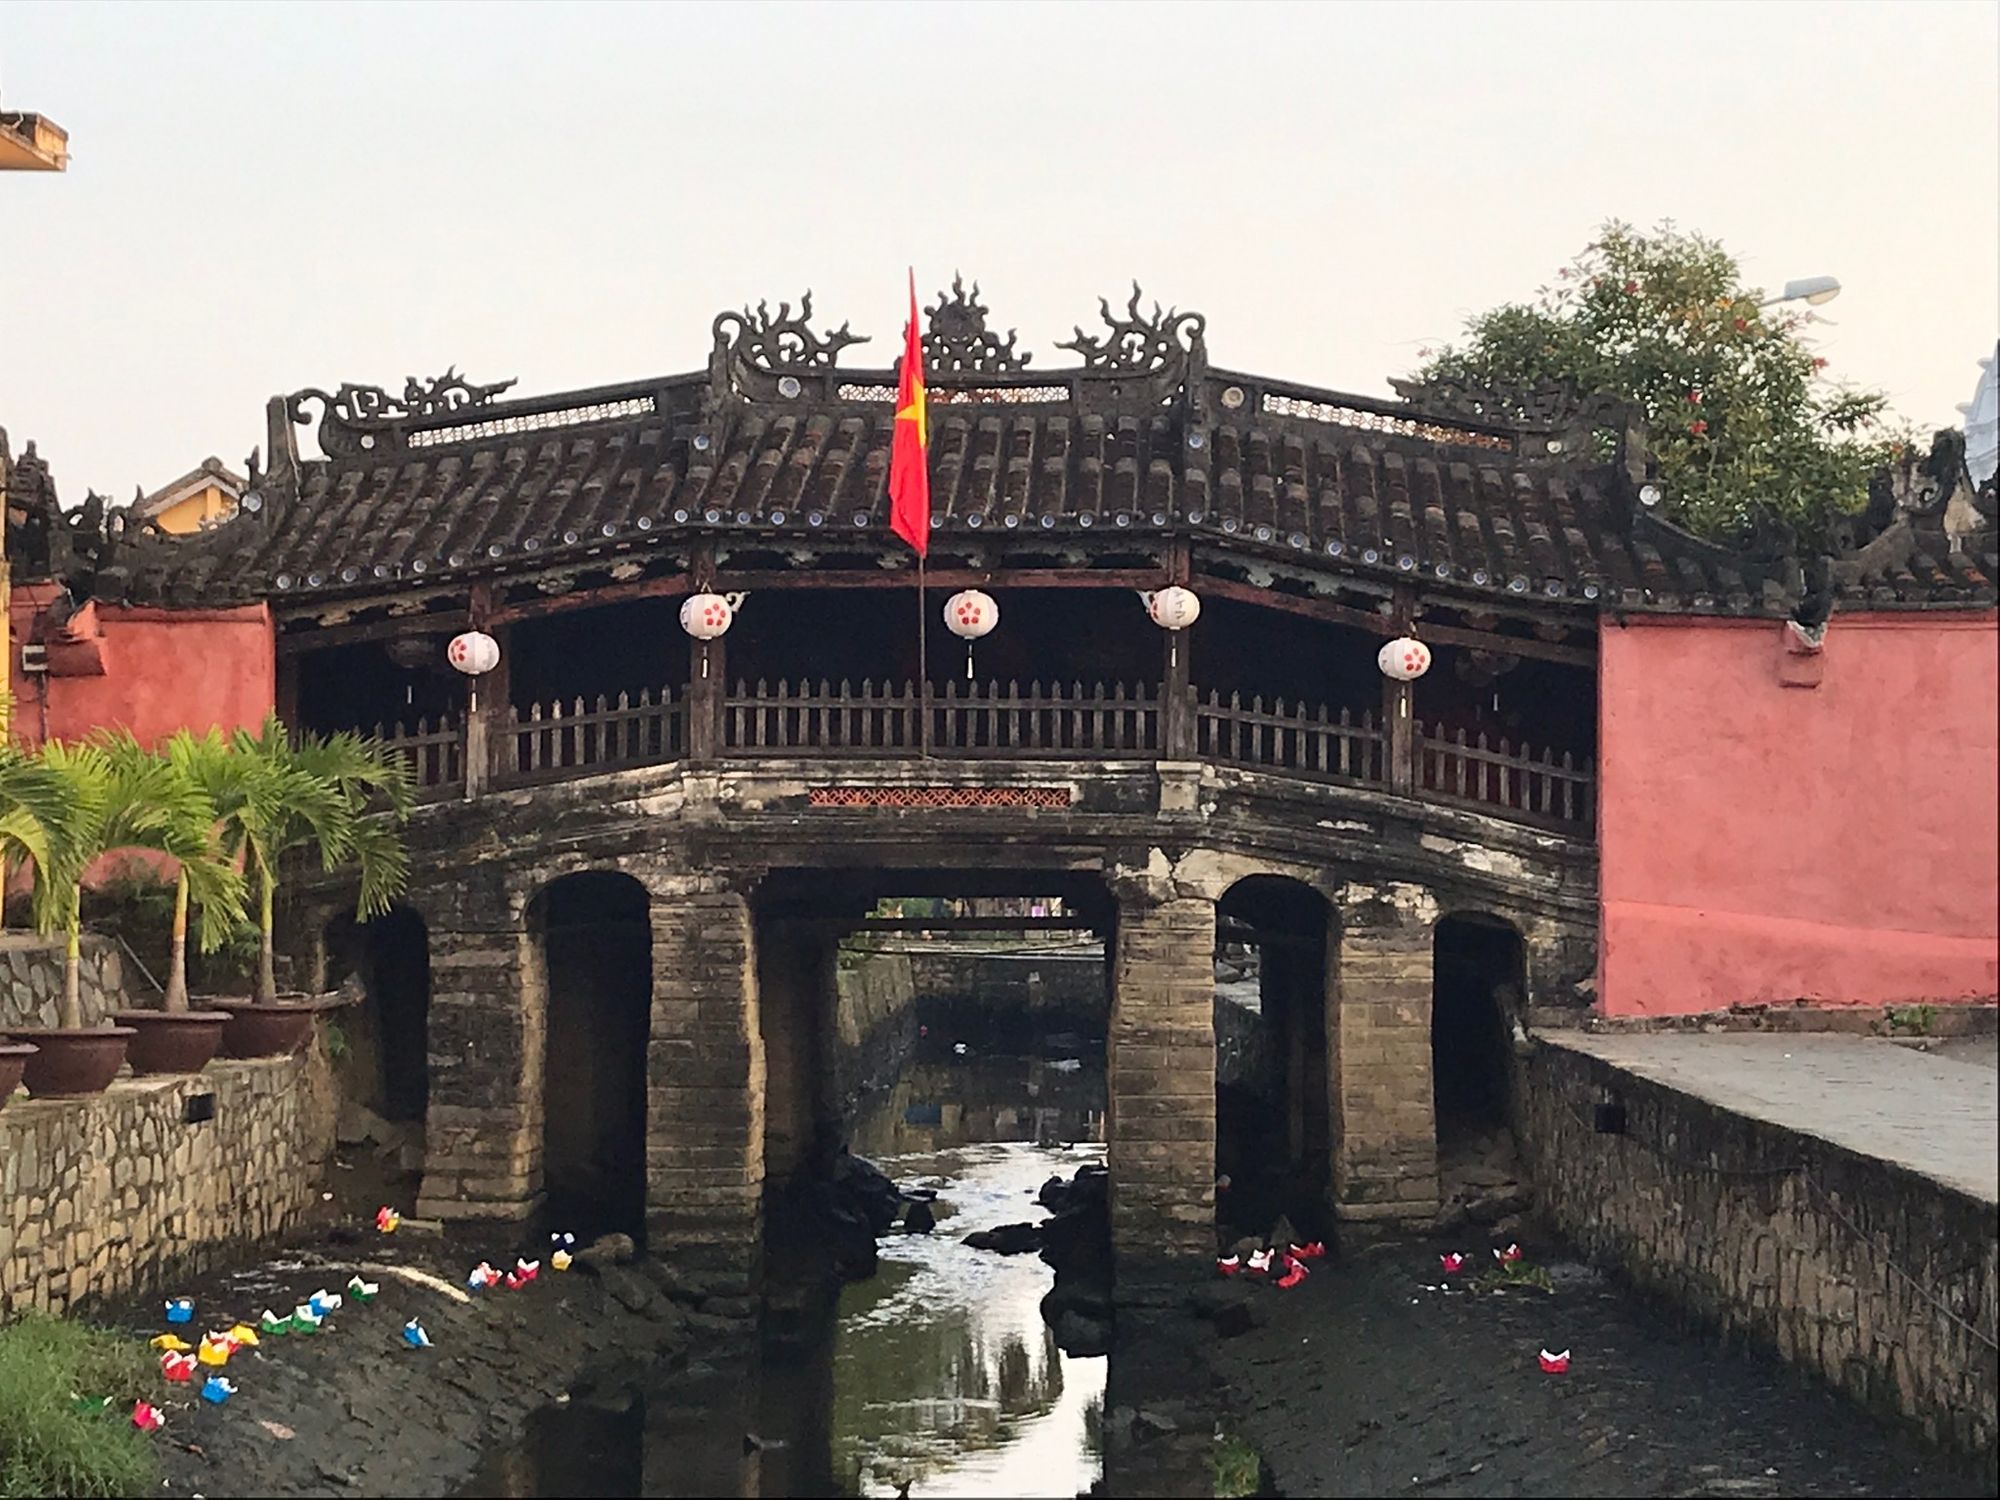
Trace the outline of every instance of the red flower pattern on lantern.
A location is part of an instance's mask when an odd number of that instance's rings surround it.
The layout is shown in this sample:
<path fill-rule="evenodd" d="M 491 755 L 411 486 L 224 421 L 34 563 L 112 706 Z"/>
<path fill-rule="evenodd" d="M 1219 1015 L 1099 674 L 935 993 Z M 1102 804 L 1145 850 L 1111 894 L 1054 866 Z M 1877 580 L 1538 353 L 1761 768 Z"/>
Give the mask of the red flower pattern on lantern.
<path fill-rule="evenodd" d="M 680 607 L 679 618 L 683 629 L 692 637 L 701 641 L 714 640 L 727 632 L 733 622 L 734 609 L 729 599 L 715 593 L 698 593 L 688 597 Z"/>
<path fill-rule="evenodd" d="M 945 622 L 953 634 L 969 641 L 983 638 L 997 626 L 999 615 L 997 602 L 980 590 L 970 589 L 953 594 L 945 605 Z"/>
<path fill-rule="evenodd" d="M 1404 636 L 1387 642 L 1378 652 L 1378 669 L 1385 675 L 1397 681 L 1413 681 L 1427 673 L 1432 661 L 1432 654 L 1427 645 L 1413 637 Z"/>
<path fill-rule="evenodd" d="M 483 632 L 475 630 L 462 633 L 453 638 L 447 648 L 447 662 L 459 672 L 469 676 L 480 676 L 497 666 L 500 655 L 498 644 L 493 637 Z"/>

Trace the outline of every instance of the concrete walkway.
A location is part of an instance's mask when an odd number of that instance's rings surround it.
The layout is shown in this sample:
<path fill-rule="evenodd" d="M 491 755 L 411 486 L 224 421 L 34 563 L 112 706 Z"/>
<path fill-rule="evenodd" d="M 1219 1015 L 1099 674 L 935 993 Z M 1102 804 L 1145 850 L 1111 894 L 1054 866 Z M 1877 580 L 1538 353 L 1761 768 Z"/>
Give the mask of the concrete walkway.
<path fill-rule="evenodd" d="M 1541 1040 L 1598 1058 L 1635 1076 L 1732 1111 L 1887 1161 L 1993 1204 L 2000 1204 L 2000 1073 L 1994 1068 L 1995 1038 L 1956 1040 L 1931 1053 L 1885 1039 L 1833 1035 L 1542 1032 Z"/>

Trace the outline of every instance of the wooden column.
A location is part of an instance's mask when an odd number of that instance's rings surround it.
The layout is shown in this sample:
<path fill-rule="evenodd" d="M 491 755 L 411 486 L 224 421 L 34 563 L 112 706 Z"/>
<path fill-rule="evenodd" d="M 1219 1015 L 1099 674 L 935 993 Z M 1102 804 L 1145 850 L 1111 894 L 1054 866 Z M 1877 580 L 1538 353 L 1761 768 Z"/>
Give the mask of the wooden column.
<path fill-rule="evenodd" d="M 688 759 L 692 765 L 713 765 L 721 759 L 725 742 L 723 716 L 724 711 L 726 660 L 725 636 L 707 642 L 690 641 L 690 680 L 687 690 Z"/>
<path fill-rule="evenodd" d="M 1161 718 L 1161 758 L 1173 760 L 1191 759 L 1195 752 L 1195 717 L 1190 662 L 1192 641 L 1190 631 L 1164 631 L 1166 639 Z"/>
<path fill-rule="evenodd" d="M 1195 718 L 1191 676 L 1192 631 L 1164 631 L 1163 693 L 1160 710 L 1160 753 L 1162 759 L 1181 760 L 1193 758 L 1196 748 Z M 1185 542 L 1175 543 L 1167 559 L 1167 572 L 1173 582 L 1185 586 L 1190 570 L 1189 548 Z"/>
<path fill-rule="evenodd" d="M 1413 795 L 1417 781 L 1416 726 L 1414 712 L 1414 684 L 1383 676 L 1383 725 L 1389 789 L 1400 795 Z M 1399 587 L 1394 597 L 1393 623 L 1396 634 L 1407 633 L 1413 617 L 1414 595 L 1409 589 Z"/>
<path fill-rule="evenodd" d="M 498 662 L 492 671 L 468 680 L 468 707 L 464 729 L 464 781 L 467 801 L 476 799 L 492 782 L 496 766 L 500 763 L 509 701 L 511 634 L 502 627 L 491 627 L 500 648 Z M 488 629 L 483 622 L 490 616 L 492 605 L 490 585 L 478 584 L 472 588 L 469 613 L 473 629 Z"/>

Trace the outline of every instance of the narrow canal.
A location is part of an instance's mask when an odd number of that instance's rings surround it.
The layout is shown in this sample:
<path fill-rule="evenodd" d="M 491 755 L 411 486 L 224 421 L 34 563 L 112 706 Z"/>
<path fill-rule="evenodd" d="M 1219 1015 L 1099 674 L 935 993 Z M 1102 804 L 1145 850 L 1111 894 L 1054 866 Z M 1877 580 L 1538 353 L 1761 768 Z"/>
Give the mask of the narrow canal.
<path fill-rule="evenodd" d="M 1033 1199 L 1046 1179 L 1104 1160 L 1102 1069 L 1070 1058 L 962 1057 L 948 1053 L 908 1065 L 893 1089 L 877 1094 L 855 1124 L 851 1144 L 905 1189 L 935 1192 L 936 1229 L 927 1235 L 896 1230 L 882 1240 L 877 1275 L 848 1285 L 804 1337 L 765 1343 L 746 1369 L 698 1365 L 656 1387 L 592 1392 L 541 1412 L 518 1449 L 497 1456 L 466 1493 L 523 1495 L 1070 1496 L 1089 1492 L 1102 1474 L 1101 1426 L 1107 1358 L 1064 1355 L 1039 1310 L 1054 1273 L 1034 1253 L 1002 1255 L 964 1245 L 966 1234 L 1042 1216 Z"/>
<path fill-rule="evenodd" d="M 1036 1254 L 1003 1255 L 961 1243 L 970 1232 L 1042 1217 L 1033 1200 L 1046 1179 L 1103 1160 L 1104 1078 L 1094 1060 L 954 1055 L 947 1045 L 913 1061 L 856 1119 L 851 1144 L 904 1188 L 935 1192 L 936 1230 L 885 1236 L 876 1276 L 853 1284 L 784 1341 L 721 1351 L 662 1377 L 574 1393 L 534 1418 L 522 1442 L 491 1457 L 462 1494 L 521 1496 L 1068 1496 L 1094 1494 L 1408 1493 L 1494 1495 L 1948 1495 L 1992 1492 L 1954 1465 L 1764 1355 L 1728 1352 L 1662 1321 L 1656 1311 L 1554 1246 L 1533 1245 L 1551 1287 L 1470 1296 L 1440 1284 L 1436 1257 L 1452 1245 L 1420 1239 L 1352 1245 L 1291 1292 L 1195 1279 L 1187 1307 L 1123 1310 L 1110 1356 L 1065 1355 L 1039 1312 L 1054 1275 Z M 1535 1351 L 1547 1341 L 1577 1349 L 1578 1365 L 1558 1380 L 1535 1370 Z M 1205 1316 L 1223 1295 L 1246 1298 L 1251 1322 L 1230 1331 Z"/>

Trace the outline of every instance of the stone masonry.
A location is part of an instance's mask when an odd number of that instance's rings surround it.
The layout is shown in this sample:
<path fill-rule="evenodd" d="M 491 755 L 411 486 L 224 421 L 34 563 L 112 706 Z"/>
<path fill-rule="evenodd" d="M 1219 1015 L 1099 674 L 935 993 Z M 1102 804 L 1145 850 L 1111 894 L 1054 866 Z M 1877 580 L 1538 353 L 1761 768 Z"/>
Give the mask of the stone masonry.
<path fill-rule="evenodd" d="M 1934 1441 L 1975 1458 L 1992 1484 L 2000 1431 L 1994 1333 L 2000 1310 L 2000 1247 L 1992 1192 L 1971 1189 L 1655 1082 L 1571 1046 L 1541 1042 L 1525 1064 L 1515 1126 L 1534 1175 L 1538 1202 L 1566 1237 L 1695 1321 L 1766 1347 L 1873 1409 L 1918 1426 Z M 1593 1108 L 1608 1099 L 1624 1106 L 1621 1132 L 1599 1134 Z"/>
<path fill-rule="evenodd" d="M 760 1022 L 753 922 L 748 903 L 737 891 L 656 891 L 653 912 L 654 995 L 648 1070 L 647 1172 L 649 1240 L 656 1250 L 673 1249 L 750 1277 L 760 1251 L 764 1168 L 765 1053 Z"/>
<path fill-rule="evenodd" d="M 28 1027 L 54 1027 L 60 1024 L 59 1010 L 64 968 L 64 939 L 10 932 L 0 934 L 0 1025 Z M 107 1023 L 112 1013 L 126 1007 L 123 954 L 114 940 L 86 932 L 81 944 L 80 997 L 85 1026 Z"/>
<path fill-rule="evenodd" d="M 0 1109 L 0 1318 L 28 1307 L 59 1314 L 85 1301 L 119 1296 L 291 1228 L 318 1201 L 323 1163 L 333 1147 L 333 1089 L 325 1051 L 317 1045 L 294 1057 L 213 1063 L 200 1075 L 161 1079 L 121 1079 L 99 1097 L 75 1100 L 16 1098 Z M 213 1094 L 214 1117 L 195 1124 L 185 1119 L 190 1098 Z"/>
<path fill-rule="evenodd" d="M 1107 1041 L 1108 1083 L 1107 1125 L 1113 1245 L 1121 1276 L 1213 1254 L 1215 1095 L 1214 980 L 1215 904 L 1208 898 L 1127 893 L 1120 898 L 1112 973 L 1112 1012 Z"/>
<path fill-rule="evenodd" d="M 1330 1021 L 1332 1182 L 1335 1211 L 1343 1218 L 1365 1220 L 1424 1218 L 1436 1212 L 1438 1193 L 1431 1045 L 1433 934 L 1437 913 L 1435 900 L 1421 887 L 1397 884 L 1379 888 L 1351 886 L 1341 892 L 1330 974 L 1337 976 L 1338 1000 Z"/>

